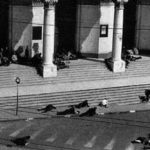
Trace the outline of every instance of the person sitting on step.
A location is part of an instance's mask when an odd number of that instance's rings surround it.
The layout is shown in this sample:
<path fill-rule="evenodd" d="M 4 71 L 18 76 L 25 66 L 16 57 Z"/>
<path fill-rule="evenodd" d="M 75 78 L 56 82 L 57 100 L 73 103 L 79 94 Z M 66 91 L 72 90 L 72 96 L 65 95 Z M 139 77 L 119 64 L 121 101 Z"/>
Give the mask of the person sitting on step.
<path fill-rule="evenodd" d="M 108 101 L 105 97 L 104 100 L 101 101 L 98 106 L 107 108 L 108 106 Z"/>
<path fill-rule="evenodd" d="M 139 96 L 139 98 L 141 101 L 141 103 L 145 103 L 148 102 L 148 98 L 147 100 L 146 96 Z"/>

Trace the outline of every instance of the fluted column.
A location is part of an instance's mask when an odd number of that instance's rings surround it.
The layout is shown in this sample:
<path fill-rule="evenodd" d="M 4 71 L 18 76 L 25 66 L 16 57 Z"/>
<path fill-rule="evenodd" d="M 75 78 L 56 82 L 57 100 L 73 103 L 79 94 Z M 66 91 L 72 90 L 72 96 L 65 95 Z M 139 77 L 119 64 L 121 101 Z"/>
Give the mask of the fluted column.
<path fill-rule="evenodd" d="M 57 68 L 53 63 L 54 48 L 55 30 L 55 2 L 56 4 L 57 0 L 43 0 L 44 6 L 44 20 L 43 37 L 43 77 L 56 77 L 57 75 Z"/>
<path fill-rule="evenodd" d="M 114 21 L 114 26 L 113 37 L 113 41 L 112 58 L 112 64 L 111 64 L 113 72 L 124 72 L 125 70 L 125 63 L 121 58 L 122 49 L 123 33 L 123 25 L 124 9 L 124 3 L 128 1 L 129 0 L 114 0 L 115 4 L 115 8 Z"/>

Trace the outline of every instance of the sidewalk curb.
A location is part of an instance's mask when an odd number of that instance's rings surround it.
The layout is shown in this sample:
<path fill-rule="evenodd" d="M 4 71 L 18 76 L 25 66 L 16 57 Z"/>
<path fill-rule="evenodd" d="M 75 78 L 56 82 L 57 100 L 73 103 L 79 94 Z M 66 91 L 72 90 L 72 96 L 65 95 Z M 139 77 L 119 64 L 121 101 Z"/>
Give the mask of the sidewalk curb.
<path fill-rule="evenodd" d="M 74 116 L 67 117 L 63 115 L 62 116 L 52 115 L 48 115 L 50 116 L 36 117 L 27 117 L 13 118 L 12 119 L 8 118 L 2 118 L 4 119 L 0 118 L 0 122 L 4 122 L 17 121 L 28 121 L 40 119 L 46 119 L 53 118 L 57 118 L 57 119 L 61 117 L 62 118 L 70 118 L 70 119 Z M 144 109 L 146 110 L 140 109 L 139 110 L 135 110 L 121 111 L 111 112 L 99 113 L 98 116 L 105 115 L 119 114 L 123 114 L 134 113 L 146 111 L 150 111 L 150 109 Z M 83 117 L 78 117 L 81 118 Z"/>

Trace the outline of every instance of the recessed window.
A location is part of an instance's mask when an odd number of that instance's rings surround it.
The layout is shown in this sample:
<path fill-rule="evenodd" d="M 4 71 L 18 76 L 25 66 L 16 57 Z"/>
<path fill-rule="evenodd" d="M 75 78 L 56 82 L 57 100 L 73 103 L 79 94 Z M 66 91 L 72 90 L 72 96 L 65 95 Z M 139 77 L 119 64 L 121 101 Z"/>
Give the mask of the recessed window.
<path fill-rule="evenodd" d="M 32 39 L 35 40 L 41 40 L 42 38 L 42 27 L 40 26 L 35 26 L 34 28 L 33 26 L 32 33 Z"/>
<path fill-rule="evenodd" d="M 108 37 L 108 25 L 107 24 L 103 25 L 105 24 L 101 25 L 100 26 L 100 37 Z"/>

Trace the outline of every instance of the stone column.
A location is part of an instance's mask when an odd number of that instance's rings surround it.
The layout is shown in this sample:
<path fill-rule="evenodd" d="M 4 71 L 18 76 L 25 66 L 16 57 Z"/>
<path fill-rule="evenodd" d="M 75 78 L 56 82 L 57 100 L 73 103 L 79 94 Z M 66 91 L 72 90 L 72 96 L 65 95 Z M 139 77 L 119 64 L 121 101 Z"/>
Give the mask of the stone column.
<path fill-rule="evenodd" d="M 123 24 L 124 8 L 124 3 L 128 1 L 129 0 L 115 0 L 115 6 L 114 23 L 113 40 L 112 58 L 112 64 L 111 64 L 113 72 L 124 72 L 125 70 L 125 62 L 121 59 L 122 47 L 123 30 Z"/>
<path fill-rule="evenodd" d="M 43 77 L 56 77 L 57 75 L 57 68 L 53 63 L 54 47 L 55 31 L 55 2 L 58 0 L 44 0 L 44 19 L 43 36 Z"/>

